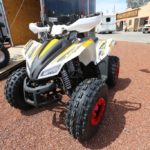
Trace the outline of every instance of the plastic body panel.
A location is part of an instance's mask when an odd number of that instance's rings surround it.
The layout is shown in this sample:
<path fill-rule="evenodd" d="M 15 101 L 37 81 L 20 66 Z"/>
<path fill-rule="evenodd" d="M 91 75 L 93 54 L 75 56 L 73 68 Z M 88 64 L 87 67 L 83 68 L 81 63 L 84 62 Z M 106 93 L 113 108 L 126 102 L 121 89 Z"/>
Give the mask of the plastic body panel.
<path fill-rule="evenodd" d="M 60 72 L 63 66 L 68 62 L 73 59 L 77 57 L 79 57 L 80 63 L 81 61 L 84 65 L 88 65 L 91 61 L 92 62 L 96 65 L 97 65 L 108 56 L 111 50 L 114 45 L 114 41 L 110 39 L 108 40 L 97 40 L 96 42 L 92 39 L 86 39 L 82 41 L 77 41 L 73 43 L 67 48 L 65 48 L 62 52 L 57 55 L 51 61 L 49 57 L 49 64 L 45 66 L 43 66 L 42 71 L 39 72 L 39 75 L 37 79 L 36 80 L 57 76 Z M 33 62 L 36 64 L 36 60 L 34 60 L 34 56 L 38 50 L 42 45 L 39 43 L 35 41 L 30 41 L 25 47 L 25 57 L 27 64 L 27 71 L 30 78 L 31 72 L 30 70 L 33 70 L 32 66 Z M 107 71 L 108 70 L 104 70 L 103 73 L 105 75 Z M 47 54 L 48 53 L 45 53 L 45 57 Z"/>

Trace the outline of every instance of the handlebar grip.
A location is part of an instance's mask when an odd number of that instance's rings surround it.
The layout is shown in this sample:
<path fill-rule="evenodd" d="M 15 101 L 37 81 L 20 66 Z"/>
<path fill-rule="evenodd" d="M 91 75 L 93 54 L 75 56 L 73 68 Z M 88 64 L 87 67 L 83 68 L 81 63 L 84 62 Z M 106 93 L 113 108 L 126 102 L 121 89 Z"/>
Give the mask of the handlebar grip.
<path fill-rule="evenodd" d="M 36 33 L 49 32 L 50 31 L 50 27 L 49 26 L 45 27 L 40 27 L 36 24 L 38 23 L 31 23 L 29 24 L 29 28 L 33 33 L 38 34 Z"/>

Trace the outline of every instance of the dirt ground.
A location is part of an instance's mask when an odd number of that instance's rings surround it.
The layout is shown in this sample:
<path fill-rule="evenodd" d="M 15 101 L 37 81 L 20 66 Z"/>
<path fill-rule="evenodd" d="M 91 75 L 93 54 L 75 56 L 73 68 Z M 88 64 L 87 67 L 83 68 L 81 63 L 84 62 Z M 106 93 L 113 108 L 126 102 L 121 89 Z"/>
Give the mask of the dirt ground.
<path fill-rule="evenodd" d="M 113 89 L 109 91 L 109 102 L 108 107 L 105 118 L 97 134 L 88 142 L 80 143 L 72 138 L 68 133 L 63 123 L 64 110 L 62 105 L 58 105 L 55 107 L 49 107 L 31 110 L 27 112 L 22 112 L 13 108 L 9 106 L 4 97 L 3 90 L 5 81 L 0 81 L 0 90 L 1 88 L 0 97 L 0 149 L 3 150 L 34 150 L 32 149 L 41 150 L 76 150 L 93 149 L 116 150 L 150 150 L 150 45 L 146 44 L 142 44 L 123 42 L 118 42 L 114 49 L 113 54 L 114 54 L 120 57 L 121 63 L 120 77 L 117 86 Z"/>

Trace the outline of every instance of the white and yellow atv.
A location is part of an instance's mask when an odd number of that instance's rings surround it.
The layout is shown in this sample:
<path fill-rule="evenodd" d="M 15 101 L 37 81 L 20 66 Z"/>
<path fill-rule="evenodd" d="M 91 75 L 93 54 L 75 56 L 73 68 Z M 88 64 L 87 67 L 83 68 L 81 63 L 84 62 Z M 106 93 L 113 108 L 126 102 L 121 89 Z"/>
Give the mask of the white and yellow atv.
<path fill-rule="evenodd" d="M 49 33 L 52 37 L 43 43 L 41 43 L 34 41 L 30 41 L 26 44 L 25 49 L 26 68 L 21 68 L 12 74 L 6 82 L 5 94 L 8 101 L 13 107 L 21 109 L 27 109 L 33 106 L 37 107 L 50 104 L 53 102 L 60 101 L 62 96 L 66 94 L 70 97 L 67 107 L 66 118 L 66 126 L 70 133 L 75 138 L 82 140 L 86 140 L 92 136 L 97 131 L 105 112 L 108 94 L 107 84 L 110 86 L 115 86 L 118 78 L 119 70 L 119 58 L 113 56 L 109 56 L 110 51 L 114 44 L 114 40 L 100 40 L 94 36 L 91 36 L 87 33 L 98 24 L 100 19 L 100 15 L 96 14 L 89 17 L 79 19 L 71 25 L 53 25 L 42 27 L 37 24 L 33 23 L 30 24 L 30 30 L 40 35 L 40 33 Z"/>

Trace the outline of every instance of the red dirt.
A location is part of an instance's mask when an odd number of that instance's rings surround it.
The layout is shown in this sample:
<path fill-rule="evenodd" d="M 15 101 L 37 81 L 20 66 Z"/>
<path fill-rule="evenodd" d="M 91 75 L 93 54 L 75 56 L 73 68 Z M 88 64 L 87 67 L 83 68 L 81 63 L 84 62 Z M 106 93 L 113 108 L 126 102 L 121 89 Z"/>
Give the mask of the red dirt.
<path fill-rule="evenodd" d="M 98 132 L 90 141 L 82 143 L 82 144 L 72 138 L 68 133 L 63 123 L 63 117 L 64 115 L 63 106 L 59 106 L 51 108 L 50 107 L 31 110 L 27 112 L 22 112 L 9 106 L 4 97 L 3 90 L 5 81 L 1 81 L 0 84 L 1 89 L 0 96 L 0 149 L 11 150 L 9 149 L 22 150 L 31 150 L 35 149 L 40 150 L 80 150 L 88 149 L 121 150 L 150 150 L 150 45 L 146 44 L 142 44 L 123 42 L 118 42 L 114 49 L 113 54 L 119 56 L 121 60 L 121 69 L 120 74 L 119 81 L 117 85 L 114 89 L 110 90 L 110 95 L 108 107 L 105 118 Z"/>

